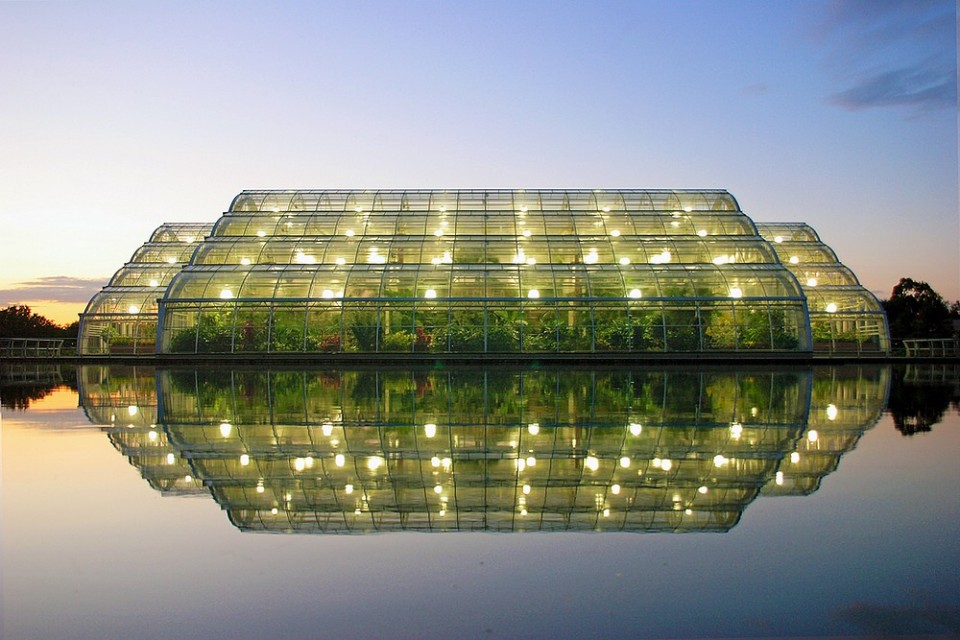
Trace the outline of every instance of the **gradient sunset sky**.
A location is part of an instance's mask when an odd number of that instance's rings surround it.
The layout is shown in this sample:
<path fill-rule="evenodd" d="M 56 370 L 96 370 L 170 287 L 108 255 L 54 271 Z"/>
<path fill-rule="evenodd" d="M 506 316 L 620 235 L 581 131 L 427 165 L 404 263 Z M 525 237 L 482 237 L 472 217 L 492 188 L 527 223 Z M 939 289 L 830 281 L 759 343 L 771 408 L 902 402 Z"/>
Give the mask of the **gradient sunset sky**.
<path fill-rule="evenodd" d="M 957 5 L 953 0 L 741 1 L 724 2 L 360 2 L 324 3 L 162 2 L 5 3 L 0 6 L 0 191 L 0 306 L 23 303 L 60 322 L 74 321 L 86 302 L 161 222 L 214 221 L 243 188 L 727 188 L 755 221 L 808 221 L 877 296 L 886 297 L 901 276 L 927 281 L 949 300 L 960 299 L 957 132 Z"/>

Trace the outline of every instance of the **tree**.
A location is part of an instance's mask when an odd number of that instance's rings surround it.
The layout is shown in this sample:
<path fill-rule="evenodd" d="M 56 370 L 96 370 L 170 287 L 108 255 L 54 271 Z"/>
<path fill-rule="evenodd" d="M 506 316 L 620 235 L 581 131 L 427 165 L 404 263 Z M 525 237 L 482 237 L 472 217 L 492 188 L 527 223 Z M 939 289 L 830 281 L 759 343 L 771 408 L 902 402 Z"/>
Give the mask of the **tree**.
<path fill-rule="evenodd" d="M 944 300 L 928 283 L 903 277 L 893 289 L 890 299 L 881 302 L 886 312 L 892 339 L 897 342 L 906 339 L 939 338 L 950 338 L 953 332 L 950 310 Z"/>
<path fill-rule="evenodd" d="M 75 338 L 77 334 L 77 322 L 65 327 L 57 324 L 43 316 L 32 312 L 30 307 L 23 305 L 14 305 L 0 311 L 0 337 L 37 338 Z"/>

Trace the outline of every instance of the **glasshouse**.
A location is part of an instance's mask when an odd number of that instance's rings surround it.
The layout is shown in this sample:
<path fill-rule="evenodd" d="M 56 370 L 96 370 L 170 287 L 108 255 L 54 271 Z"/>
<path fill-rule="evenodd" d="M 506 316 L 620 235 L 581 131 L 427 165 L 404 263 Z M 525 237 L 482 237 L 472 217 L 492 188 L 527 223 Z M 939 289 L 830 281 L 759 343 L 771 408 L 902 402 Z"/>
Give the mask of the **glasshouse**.
<path fill-rule="evenodd" d="M 81 321 L 81 353 L 242 354 L 413 354 L 740 353 L 885 352 L 889 344 L 885 319 L 876 300 L 806 225 L 755 225 L 730 193 L 720 190 L 395 191 L 244 191 L 214 225 L 163 225 L 91 302 Z"/>

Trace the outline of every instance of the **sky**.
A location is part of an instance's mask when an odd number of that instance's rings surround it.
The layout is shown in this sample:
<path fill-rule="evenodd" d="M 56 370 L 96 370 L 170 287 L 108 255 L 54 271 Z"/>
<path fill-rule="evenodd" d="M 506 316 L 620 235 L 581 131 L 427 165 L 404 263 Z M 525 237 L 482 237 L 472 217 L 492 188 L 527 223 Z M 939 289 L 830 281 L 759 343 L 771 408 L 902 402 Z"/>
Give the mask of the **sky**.
<path fill-rule="evenodd" d="M 105 2 L 0 3 L 0 242 L 0 306 L 23 303 L 59 322 L 73 322 L 88 300 L 162 222 L 215 221 L 240 190 L 270 188 L 726 188 L 755 221 L 808 221 L 869 289 L 883 299 L 902 276 L 928 282 L 948 300 L 960 300 L 960 215 L 958 211 L 957 3 L 947 0 L 888 0 L 549 2 L 489 2 Z"/>

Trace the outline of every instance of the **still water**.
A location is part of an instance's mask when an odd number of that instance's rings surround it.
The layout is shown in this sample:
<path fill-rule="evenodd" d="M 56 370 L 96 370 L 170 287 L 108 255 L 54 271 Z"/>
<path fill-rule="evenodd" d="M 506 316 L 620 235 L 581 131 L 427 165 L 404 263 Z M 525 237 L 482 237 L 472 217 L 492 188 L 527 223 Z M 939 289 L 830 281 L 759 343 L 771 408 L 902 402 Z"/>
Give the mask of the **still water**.
<path fill-rule="evenodd" d="M 80 368 L 8 367 L 2 370 L 2 638 L 612 638 L 878 636 L 956 637 L 960 632 L 960 424 L 957 370 L 948 367 L 640 368 L 619 369 L 485 368 L 364 369 L 144 368 L 89 366 Z"/>

